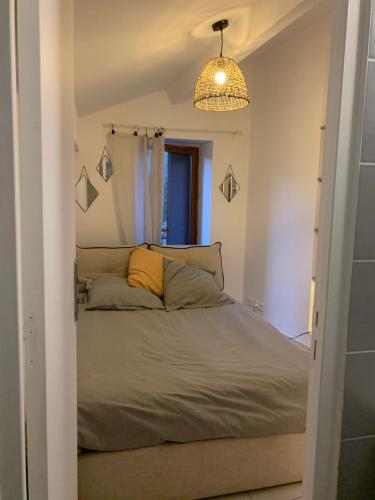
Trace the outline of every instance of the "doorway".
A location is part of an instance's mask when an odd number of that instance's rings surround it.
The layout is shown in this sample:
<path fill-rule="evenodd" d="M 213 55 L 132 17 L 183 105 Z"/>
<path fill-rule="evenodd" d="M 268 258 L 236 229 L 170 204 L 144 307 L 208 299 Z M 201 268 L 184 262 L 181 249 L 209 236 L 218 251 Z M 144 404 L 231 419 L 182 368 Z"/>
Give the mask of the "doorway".
<path fill-rule="evenodd" d="M 63 456 L 63 458 L 69 466 L 67 467 L 61 467 L 61 475 L 55 475 L 51 476 L 50 480 L 52 484 L 52 490 L 53 492 L 55 487 L 58 492 L 57 485 L 60 485 L 62 480 L 72 484 L 72 477 L 69 475 L 63 476 L 66 472 L 73 474 L 74 467 L 71 467 L 72 462 L 74 465 L 74 459 L 71 454 L 72 448 L 72 443 L 73 442 L 69 441 L 69 447 L 67 442 L 64 438 L 67 432 L 71 432 L 70 425 L 63 425 L 60 429 L 57 434 L 61 439 L 53 439 L 51 435 L 49 443 L 50 448 L 47 453 L 51 454 L 55 458 L 51 458 L 53 465 L 57 466 L 60 459 L 57 458 Z M 59 337 L 55 338 L 49 339 L 49 348 L 52 347 L 52 357 L 48 358 L 48 364 L 47 369 L 53 373 L 54 370 L 60 371 L 59 374 L 64 374 L 65 370 L 62 363 L 57 363 L 54 367 L 52 358 L 57 352 L 62 352 L 58 349 L 62 346 L 59 342 Z M 47 419 L 53 419 L 56 415 L 60 415 L 60 411 L 66 410 L 63 405 L 56 404 L 56 400 L 54 403 L 54 387 L 48 386 L 48 393 L 52 406 L 47 413 Z M 66 387 L 66 380 L 59 376 L 52 379 L 57 386 L 63 387 L 66 391 L 67 400 L 71 402 L 74 398 L 74 394 L 72 397 L 72 392 L 74 393 L 74 383 L 72 380 L 72 384 L 69 391 Z M 350 28 L 354 30 L 357 28 L 351 24 L 347 29 L 346 18 L 346 10 L 343 15 L 343 7 L 342 2 L 340 7 L 338 2 L 336 5 L 336 11 L 338 22 L 340 21 L 345 28 L 342 28 L 342 32 Z M 317 484 L 318 478 L 314 478 L 306 487 L 306 499 L 314 498 L 318 498 L 313 492 Z M 55 209 L 59 213 L 62 207 L 53 205 L 51 200 L 51 193 L 44 192 L 44 196 L 48 204 L 44 206 L 46 210 L 49 206 L 48 203 L 52 203 L 50 208 Z M 65 310 L 69 311 L 72 306 L 70 302 L 72 292 L 68 292 L 68 289 L 64 298 L 64 305 L 67 309 Z M 47 244 L 45 249 L 47 256 L 51 257 L 56 250 L 57 247 L 49 246 L 47 237 Z M 344 43 L 343 41 L 344 37 L 339 37 L 338 44 L 334 49 L 341 54 Z M 68 120 L 68 122 L 61 120 L 65 127 L 64 130 L 69 132 L 70 128 L 72 125 L 72 120 Z M 315 359 L 319 360 L 323 349 L 323 343 L 318 343 L 318 348 L 317 349 L 318 355 Z M 64 345 L 64 349 L 66 348 L 69 353 L 69 359 L 71 359 L 72 350 L 72 344 Z M 60 266 L 65 259 L 66 255 L 58 253 L 60 260 L 56 264 Z M 64 231 L 61 231 L 61 236 L 63 239 L 66 229 L 69 224 L 66 225 L 62 224 L 58 227 L 64 228 Z M 50 181 L 62 181 L 62 176 L 57 175 L 57 177 L 52 180 L 49 176 L 48 179 Z M 62 266 L 60 267 L 66 271 L 68 271 L 69 267 L 72 264 L 70 260 L 66 267 Z M 69 330 L 72 334 L 74 331 L 71 320 L 69 321 Z M 51 293 L 56 292 L 56 287 L 50 290 L 47 285 L 46 292 L 48 296 L 48 289 Z M 74 252 L 70 247 L 68 254 L 71 258 L 73 256 Z M 47 220 L 53 224 L 53 215 L 54 211 L 52 210 L 50 219 Z M 67 246 L 72 245 L 74 238 L 70 238 L 69 242 L 67 242 Z M 53 266 L 52 265 L 54 261 L 50 261 L 46 260 L 50 263 L 49 271 L 51 271 Z M 58 164 L 57 173 L 61 167 L 61 171 L 63 171 L 62 165 Z M 61 493 L 57 493 L 57 496 L 53 498 L 62 498 Z M 313 433 L 314 431 L 314 425 L 316 424 L 316 419 L 312 425 Z M 72 203 L 72 191 L 71 189 L 70 194 L 70 200 Z M 45 382 L 46 378 L 46 373 L 42 372 Z M 332 477 L 326 479 L 332 484 Z M 331 126 L 337 129 L 338 125 L 332 124 Z M 61 391 L 56 390 L 55 394 L 61 394 Z M 56 188 L 58 182 L 51 184 Z M 323 465 L 326 466 L 328 462 L 322 461 Z M 60 49 L 62 47 L 58 44 L 62 41 L 58 41 L 57 45 Z M 57 453 L 63 449 L 64 449 L 65 453 Z M 348 5 L 353 5 L 353 2 L 348 1 Z M 35 33 L 39 36 L 39 31 L 36 29 Z M 308 465 L 312 468 L 315 466 L 311 463 Z M 21 50 L 25 50 L 25 46 L 23 44 Z M 58 82 L 55 82 L 57 88 L 59 88 Z M 315 397 L 315 403 L 320 401 Z M 41 227 L 42 231 L 45 230 L 45 226 Z M 23 108 L 23 112 L 24 114 L 27 108 Z M 44 165 L 44 167 L 47 172 L 47 165 Z M 46 338 L 42 337 L 42 341 L 44 342 Z M 45 402 L 42 401 L 41 404 L 45 406 Z M 44 134 L 46 134 L 46 129 L 43 129 Z M 325 347 L 329 347 L 325 341 Z M 74 490 L 74 485 L 73 487 L 69 494 Z M 22 32 L 22 22 L 21 24 L 21 34 Z M 48 317 L 49 321 L 51 321 L 51 317 Z M 50 356 L 51 351 L 47 351 Z M 331 441 L 327 439 L 327 444 Z M 68 29 L 68 34 L 72 35 L 71 34 Z M 42 320 L 39 317 L 38 322 Z M 54 345 L 54 339 L 57 342 Z M 38 358 L 35 363 L 38 364 Z M 66 214 L 67 218 L 70 214 Z M 73 218 L 70 212 L 71 219 Z M 314 416 L 317 420 L 317 415 Z M 56 28 L 59 26 L 58 22 Z M 39 43 L 39 38 L 37 39 L 38 43 Z M 59 199 L 57 195 L 56 200 Z M 72 20 L 70 17 L 70 23 Z M 46 146 L 45 142 L 43 146 Z M 60 332 L 62 336 L 63 332 Z M 40 408 L 34 410 L 40 410 Z M 330 226 L 328 229 L 331 230 Z M 58 194 L 56 190 L 55 193 Z M 60 244 L 62 242 L 59 240 Z M 323 337 L 318 337 L 321 339 Z M 350 13 L 353 14 L 353 11 Z M 48 19 L 48 16 L 45 18 Z M 58 29 L 55 30 L 58 32 Z M 40 323 L 37 324 L 40 326 Z M 29 427 L 32 429 L 32 426 Z M 51 468 L 54 470 L 54 467 Z M 69 405 L 66 407 L 70 407 Z M 37 411 L 35 415 L 38 413 Z M 65 449 L 65 445 L 67 448 Z"/>

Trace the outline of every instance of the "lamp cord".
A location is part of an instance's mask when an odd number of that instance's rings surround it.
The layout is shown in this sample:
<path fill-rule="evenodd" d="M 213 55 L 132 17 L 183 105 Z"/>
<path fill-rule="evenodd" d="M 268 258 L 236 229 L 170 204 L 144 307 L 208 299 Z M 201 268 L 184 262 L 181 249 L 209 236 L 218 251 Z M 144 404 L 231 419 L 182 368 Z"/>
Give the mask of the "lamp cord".
<path fill-rule="evenodd" d="M 287 337 L 292 340 L 293 340 L 298 338 L 302 336 L 307 334 L 311 334 L 312 332 L 310 331 L 306 331 L 308 332 L 304 332 L 297 335 L 293 337 Z"/>
<path fill-rule="evenodd" d="M 220 57 L 223 57 L 223 31 L 222 27 L 220 28 L 221 34 L 221 44 Z"/>

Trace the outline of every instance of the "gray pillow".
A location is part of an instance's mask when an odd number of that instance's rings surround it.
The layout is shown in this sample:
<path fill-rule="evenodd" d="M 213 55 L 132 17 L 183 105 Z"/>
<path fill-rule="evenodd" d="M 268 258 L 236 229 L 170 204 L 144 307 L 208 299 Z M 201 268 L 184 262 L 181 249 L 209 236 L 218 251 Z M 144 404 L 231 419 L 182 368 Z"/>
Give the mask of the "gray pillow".
<path fill-rule="evenodd" d="M 212 274 L 197 267 L 192 265 L 184 265 L 170 260 L 164 259 L 164 301 L 166 310 L 171 311 L 181 309 L 205 308 L 225 305 L 233 302 L 229 297 L 220 290 Z"/>
<path fill-rule="evenodd" d="M 169 257 L 183 258 L 188 265 L 193 265 L 209 272 L 213 273 L 218 286 L 222 291 L 224 288 L 224 277 L 222 264 L 221 247 L 222 245 L 219 241 L 211 245 L 176 246 L 162 245 L 149 244 L 149 249 L 157 252 Z"/>
<path fill-rule="evenodd" d="M 111 276 L 103 276 L 95 279 L 89 292 L 89 300 L 86 309 L 91 310 L 97 309 L 104 310 L 128 310 L 153 309 L 165 309 L 163 302 L 157 296 L 146 290 L 141 288 L 130 287 L 127 282 L 126 278 Z"/>

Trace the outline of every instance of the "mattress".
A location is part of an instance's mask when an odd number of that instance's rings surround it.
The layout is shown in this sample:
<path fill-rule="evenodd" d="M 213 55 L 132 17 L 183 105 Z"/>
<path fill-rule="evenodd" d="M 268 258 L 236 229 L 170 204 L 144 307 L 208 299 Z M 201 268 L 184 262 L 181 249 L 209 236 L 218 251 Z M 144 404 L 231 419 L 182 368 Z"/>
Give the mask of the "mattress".
<path fill-rule="evenodd" d="M 168 442 L 181 443 L 219 438 L 267 436 L 304 433 L 308 375 L 308 351 L 304 346 L 290 340 L 270 325 L 256 316 L 243 304 L 236 303 L 215 308 L 173 311 L 82 311 L 79 318 L 78 331 L 78 446 L 84 449 L 100 451 L 127 450 L 157 445 Z"/>
<path fill-rule="evenodd" d="M 301 481 L 303 476 L 304 460 L 304 434 L 292 434 L 253 438 L 228 438 L 186 443 L 169 443 L 156 446 L 131 450 L 111 452 L 95 452 L 83 453 L 78 459 L 78 492 L 79 500 L 152 500 L 188 500 L 223 495 Z"/>

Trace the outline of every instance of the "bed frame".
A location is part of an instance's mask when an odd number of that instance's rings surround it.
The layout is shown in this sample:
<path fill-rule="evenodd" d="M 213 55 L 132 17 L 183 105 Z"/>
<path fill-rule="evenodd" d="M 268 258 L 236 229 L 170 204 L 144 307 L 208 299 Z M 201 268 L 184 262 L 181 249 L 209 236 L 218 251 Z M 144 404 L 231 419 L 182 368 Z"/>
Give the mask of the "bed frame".
<path fill-rule="evenodd" d="M 304 434 L 291 434 L 268 437 L 216 439 L 186 443 L 170 443 L 152 447 L 118 452 L 90 452 L 81 454 L 78 459 L 79 500 L 185 500 L 198 499 L 301 481 L 303 473 L 304 443 Z"/>

